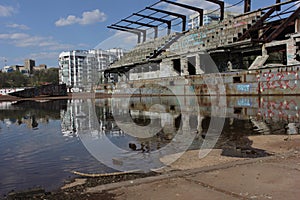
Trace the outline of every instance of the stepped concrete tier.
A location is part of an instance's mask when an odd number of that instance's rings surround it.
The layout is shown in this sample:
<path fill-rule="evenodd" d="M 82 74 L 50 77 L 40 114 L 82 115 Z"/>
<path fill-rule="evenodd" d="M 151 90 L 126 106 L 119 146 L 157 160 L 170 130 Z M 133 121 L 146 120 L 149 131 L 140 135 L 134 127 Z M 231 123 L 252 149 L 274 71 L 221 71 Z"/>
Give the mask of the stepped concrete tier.
<path fill-rule="evenodd" d="M 192 91 L 197 95 L 292 95 L 299 94 L 299 80 L 300 52 L 298 48 L 300 44 L 300 8 L 294 6 L 294 1 L 281 3 L 283 11 L 278 11 L 278 4 L 269 7 L 227 18 L 216 24 L 205 25 L 179 33 L 174 33 L 139 44 L 125 56 L 105 70 L 106 83 L 113 81 L 113 85 L 100 85 L 96 87 L 97 91 L 107 90 L 114 94 L 114 89 L 120 90 L 114 84 L 126 86 L 129 90 L 133 88 L 140 88 L 140 85 L 159 83 L 163 86 L 177 90 L 179 94 L 186 95 L 185 91 Z M 141 93 L 145 90 L 147 95 L 158 95 L 152 90 L 144 86 Z M 115 77 L 114 81 L 109 80 L 111 76 Z"/>

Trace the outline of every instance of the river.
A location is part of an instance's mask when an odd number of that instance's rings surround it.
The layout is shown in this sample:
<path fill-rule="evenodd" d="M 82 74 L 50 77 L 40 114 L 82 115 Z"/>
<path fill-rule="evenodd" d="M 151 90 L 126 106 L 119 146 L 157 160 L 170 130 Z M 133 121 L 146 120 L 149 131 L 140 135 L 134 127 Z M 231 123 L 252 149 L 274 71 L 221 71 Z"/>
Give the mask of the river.
<path fill-rule="evenodd" d="M 19 191 L 31 188 L 42 187 L 49 191 L 59 188 L 67 180 L 75 176 L 71 171 L 77 171 L 87 173 L 103 173 L 117 171 L 139 169 L 143 171 L 163 167 L 165 163 L 160 163 L 160 158 L 166 155 L 183 152 L 190 149 L 222 149 L 222 155 L 233 157 L 257 157 L 269 155 L 262 149 L 255 149 L 251 147 L 251 141 L 246 137 L 253 135 L 267 135 L 271 134 L 284 135 L 299 133 L 299 97 L 195 97 L 135 97 L 137 98 L 103 99 L 78 99 L 41 101 L 0 102 L 0 194 L 4 195 L 13 190 Z"/>

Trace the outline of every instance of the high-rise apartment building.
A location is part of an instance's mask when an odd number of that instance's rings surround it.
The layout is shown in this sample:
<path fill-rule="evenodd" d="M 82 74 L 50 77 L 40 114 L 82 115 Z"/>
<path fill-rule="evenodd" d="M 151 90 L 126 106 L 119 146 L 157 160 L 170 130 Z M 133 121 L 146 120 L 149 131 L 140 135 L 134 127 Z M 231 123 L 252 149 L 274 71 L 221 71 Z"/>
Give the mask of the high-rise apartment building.
<path fill-rule="evenodd" d="M 220 13 L 215 11 L 205 10 L 204 9 L 203 18 L 203 25 L 206 25 L 215 24 L 219 23 L 220 19 Z M 198 12 L 192 13 L 194 14 L 189 15 L 188 28 L 191 29 L 198 28 L 200 23 L 200 17 Z M 229 12 L 225 12 L 224 14 L 224 18 L 229 18 L 237 15 L 240 13 Z"/>
<path fill-rule="evenodd" d="M 103 82 L 104 78 L 103 77 L 103 72 L 109 65 L 111 63 L 120 58 L 123 54 L 123 49 L 112 49 L 107 51 L 101 50 L 78 50 L 63 52 L 59 55 L 60 77 L 60 83 L 65 83 L 73 92 L 86 91 L 91 91 L 94 86 Z"/>

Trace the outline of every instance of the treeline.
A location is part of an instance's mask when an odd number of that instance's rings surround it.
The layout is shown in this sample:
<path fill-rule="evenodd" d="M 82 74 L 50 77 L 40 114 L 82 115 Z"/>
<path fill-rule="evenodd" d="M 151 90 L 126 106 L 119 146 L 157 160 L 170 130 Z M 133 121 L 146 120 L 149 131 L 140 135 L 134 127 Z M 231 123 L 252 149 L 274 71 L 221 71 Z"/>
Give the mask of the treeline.
<path fill-rule="evenodd" d="M 38 86 L 49 83 L 58 84 L 59 82 L 59 73 L 57 68 L 50 68 L 50 69 L 38 71 L 35 71 L 29 76 L 24 75 L 18 71 L 16 71 L 8 73 L 0 73 L 0 88 L 4 88 L 25 87 L 29 87 Z"/>

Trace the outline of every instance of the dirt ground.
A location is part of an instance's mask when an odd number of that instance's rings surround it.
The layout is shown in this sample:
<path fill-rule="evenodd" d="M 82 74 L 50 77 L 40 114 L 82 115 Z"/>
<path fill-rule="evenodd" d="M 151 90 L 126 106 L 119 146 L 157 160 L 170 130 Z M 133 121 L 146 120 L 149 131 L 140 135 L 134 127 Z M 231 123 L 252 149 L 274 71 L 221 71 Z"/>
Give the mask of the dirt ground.
<path fill-rule="evenodd" d="M 222 156 L 222 149 L 212 149 L 209 154 L 205 157 L 200 159 L 198 154 L 202 151 L 196 150 L 188 151 L 183 154 L 180 158 L 169 166 L 168 166 L 167 170 L 184 170 L 201 168 L 202 167 L 218 165 L 230 162 L 241 160 L 245 160 L 245 158 Z M 271 155 L 284 153 L 300 148 L 300 135 L 294 135 L 290 136 L 284 135 L 261 135 L 257 136 L 250 136 L 246 138 L 253 142 L 251 146 L 252 148 L 264 150 Z M 172 157 L 177 155 L 170 155 L 161 158 L 162 163 L 167 163 Z"/>
<path fill-rule="evenodd" d="M 231 157 L 223 156 L 221 155 L 222 151 L 221 149 L 212 149 L 209 154 L 205 157 L 203 158 L 199 158 L 199 155 L 200 151 L 198 150 L 193 150 L 185 152 L 180 158 L 166 168 L 169 170 L 182 170 L 195 169 L 208 166 L 213 166 L 218 164 L 222 164 L 234 161 L 240 160 L 244 160 L 244 158 Z M 168 163 L 168 162 L 174 155 L 171 155 L 161 158 L 162 163 Z"/>
<path fill-rule="evenodd" d="M 257 136 L 252 136 L 248 137 L 249 139 L 253 141 L 252 147 L 254 148 L 263 149 L 270 153 L 274 154 L 279 153 L 283 153 L 296 149 L 300 148 L 300 135 L 293 135 L 289 136 L 285 135 L 261 135 Z"/>

